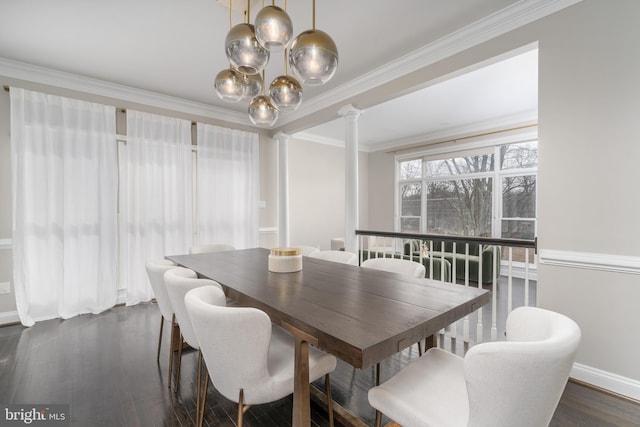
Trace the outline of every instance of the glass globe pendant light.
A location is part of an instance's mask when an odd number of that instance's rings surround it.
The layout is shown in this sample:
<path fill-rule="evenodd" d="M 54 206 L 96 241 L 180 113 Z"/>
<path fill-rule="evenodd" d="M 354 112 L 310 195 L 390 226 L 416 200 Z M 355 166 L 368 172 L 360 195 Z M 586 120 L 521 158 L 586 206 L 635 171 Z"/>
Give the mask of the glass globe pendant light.
<path fill-rule="evenodd" d="M 269 97 L 264 95 L 264 88 L 263 90 L 263 94 L 252 99 L 248 109 L 250 119 L 253 124 L 260 127 L 267 128 L 274 125 L 278 118 L 278 109 L 274 106 Z"/>
<path fill-rule="evenodd" d="M 305 85 L 318 85 L 323 84 L 332 78 L 336 71 L 338 63 L 338 51 L 335 43 L 327 33 L 315 29 L 315 0 L 313 0 L 313 10 L 312 29 L 305 31 L 297 36 L 291 43 L 289 55 L 289 64 L 296 75 Z"/>
<path fill-rule="evenodd" d="M 244 98 L 243 75 L 232 68 L 231 68 L 220 71 L 216 76 L 215 81 L 215 89 L 217 94 L 222 100 L 230 102 L 237 102 Z"/>
<path fill-rule="evenodd" d="M 292 111 L 298 108 L 302 101 L 303 94 L 302 87 L 296 79 L 287 75 L 286 58 L 287 52 L 285 48 L 285 71 L 284 75 L 276 77 L 271 84 L 269 90 L 269 95 L 274 105 L 281 111 Z"/>
<path fill-rule="evenodd" d="M 262 77 L 260 73 L 256 74 L 250 75 L 242 75 L 242 99 L 251 99 L 259 95 L 263 92 L 263 82 Z"/>
<path fill-rule="evenodd" d="M 254 26 L 246 22 L 237 25 L 230 29 L 225 40 L 225 49 L 227 57 L 232 65 L 244 74 L 257 74 L 265 67 L 269 60 L 270 51 L 260 44 L 257 39 L 255 33 Z M 250 18 L 250 2 L 247 0 L 247 22 Z"/>
<path fill-rule="evenodd" d="M 221 71 L 216 75 L 214 85 L 216 93 L 222 100 L 230 102 L 239 102 L 243 97 L 244 88 L 243 87 L 243 75 L 231 67 Z M 232 0 L 229 1 L 229 27 L 232 28 Z"/>
<path fill-rule="evenodd" d="M 290 18 L 286 11 L 279 7 L 274 5 L 272 1 L 272 6 L 267 6 L 262 8 L 257 15 L 255 21 L 255 31 L 256 37 L 260 44 L 272 52 L 280 52 L 287 46 L 293 35 L 293 26 Z"/>

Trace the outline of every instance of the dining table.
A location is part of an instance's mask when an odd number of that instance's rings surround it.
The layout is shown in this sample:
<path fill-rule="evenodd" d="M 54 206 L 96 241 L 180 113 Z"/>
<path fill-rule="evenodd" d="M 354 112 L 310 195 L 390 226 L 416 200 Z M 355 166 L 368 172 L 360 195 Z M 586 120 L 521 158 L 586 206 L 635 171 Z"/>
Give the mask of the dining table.
<path fill-rule="evenodd" d="M 310 390 L 308 366 L 308 346 L 312 345 L 333 355 L 356 368 L 366 369 L 426 338 L 433 337 L 442 329 L 491 301 L 491 292 L 479 288 L 408 276 L 303 256 L 302 270 L 296 272 L 280 273 L 269 271 L 269 248 L 253 248 L 232 251 L 166 256 L 172 261 L 222 285 L 226 295 L 238 305 L 254 307 L 266 312 L 274 323 L 287 329 L 295 339 L 295 355 L 292 427 L 310 427 Z M 348 415 L 345 419 L 356 419 Z"/>

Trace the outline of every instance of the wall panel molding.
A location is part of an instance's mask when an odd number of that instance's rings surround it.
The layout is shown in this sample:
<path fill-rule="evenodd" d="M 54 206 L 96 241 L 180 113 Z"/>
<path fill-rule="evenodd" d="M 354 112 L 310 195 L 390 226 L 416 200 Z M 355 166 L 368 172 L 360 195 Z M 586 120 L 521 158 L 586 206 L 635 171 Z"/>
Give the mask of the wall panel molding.
<path fill-rule="evenodd" d="M 640 275 L 640 257 L 617 255 L 593 253 L 565 251 L 548 249 L 541 249 L 539 256 L 539 264 L 586 269 L 601 271 L 614 272 Z"/>

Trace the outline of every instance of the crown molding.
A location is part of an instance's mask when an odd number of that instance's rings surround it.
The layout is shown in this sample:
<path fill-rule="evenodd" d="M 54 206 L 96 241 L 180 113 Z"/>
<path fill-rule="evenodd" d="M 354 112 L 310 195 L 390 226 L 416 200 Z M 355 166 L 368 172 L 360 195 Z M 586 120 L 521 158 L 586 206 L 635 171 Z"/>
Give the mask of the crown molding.
<path fill-rule="evenodd" d="M 343 148 L 345 147 L 344 141 L 342 140 L 326 137 L 321 136 L 314 134 L 306 132 L 300 132 L 292 134 L 293 139 L 316 143 L 338 147 Z"/>
<path fill-rule="evenodd" d="M 367 144 L 368 151 L 372 152 L 383 151 L 398 151 L 405 150 L 431 143 L 440 143 L 453 138 L 469 138 L 482 133 L 498 131 L 509 128 L 537 123 L 538 117 L 537 111 L 528 112 L 500 117 L 492 120 L 479 122 L 457 127 L 449 128 L 425 134 L 415 135 L 400 139 L 394 140 L 390 140 L 377 143 Z M 500 138 L 498 135 L 494 135 L 493 140 Z"/>
<path fill-rule="evenodd" d="M 428 66 L 453 55 L 514 30 L 525 25 L 578 3 L 583 0 L 522 0 L 495 13 L 477 21 L 461 29 L 365 74 L 342 85 L 336 87 L 303 103 L 299 109 L 292 113 L 278 125 L 278 128 L 320 110 L 345 101 L 354 96 L 367 91 L 417 70 Z"/>
<path fill-rule="evenodd" d="M 469 138 L 485 132 L 499 132 L 509 128 L 531 125 L 537 123 L 537 111 L 507 116 L 488 121 L 479 122 L 465 126 L 450 128 L 435 132 L 411 136 L 406 138 L 369 144 L 365 143 L 359 143 L 359 151 L 364 152 L 394 151 L 395 152 L 413 149 L 430 144 L 441 143 L 453 138 Z M 344 148 L 344 140 L 330 138 L 303 131 L 291 135 L 295 139 Z M 524 138 L 537 138 L 537 128 L 526 132 L 519 132 L 516 138 L 519 142 Z M 492 142 L 507 143 L 514 139 L 514 135 L 504 136 L 492 135 Z M 445 151 L 451 151 L 451 148 L 446 148 Z"/>
<path fill-rule="evenodd" d="M 70 73 L 16 61 L 0 57 L 0 75 L 7 77 L 81 92 L 126 101 L 188 114 L 206 117 L 246 126 L 248 125 L 246 115 L 241 113 L 167 95 Z"/>

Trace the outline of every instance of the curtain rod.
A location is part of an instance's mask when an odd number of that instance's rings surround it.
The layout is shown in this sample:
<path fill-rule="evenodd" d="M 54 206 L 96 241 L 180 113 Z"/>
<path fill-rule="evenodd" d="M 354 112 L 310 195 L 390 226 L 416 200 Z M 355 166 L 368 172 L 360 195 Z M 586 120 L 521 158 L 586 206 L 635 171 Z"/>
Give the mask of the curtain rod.
<path fill-rule="evenodd" d="M 533 123 L 531 124 L 525 125 L 487 132 L 471 135 L 465 136 L 437 142 L 432 143 L 428 143 L 412 146 L 407 147 L 396 150 L 390 150 L 386 153 L 396 153 L 409 150 L 426 147 L 431 147 L 452 142 L 456 142 L 462 140 L 485 136 L 506 132 L 517 130 L 525 129 L 538 126 L 538 123 Z"/>

